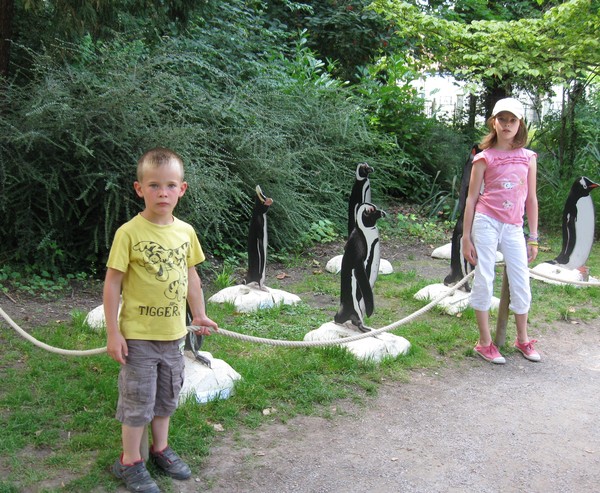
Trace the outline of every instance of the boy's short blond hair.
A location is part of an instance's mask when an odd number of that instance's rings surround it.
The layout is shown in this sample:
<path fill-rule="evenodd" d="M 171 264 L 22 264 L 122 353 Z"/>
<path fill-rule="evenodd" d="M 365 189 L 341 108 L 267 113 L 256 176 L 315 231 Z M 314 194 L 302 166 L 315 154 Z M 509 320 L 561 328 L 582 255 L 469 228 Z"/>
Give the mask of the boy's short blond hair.
<path fill-rule="evenodd" d="M 141 182 L 143 179 L 144 169 L 148 167 L 156 168 L 162 166 L 170 164 L 174 161 L 179 165 L 181 172 L 181 179 L 183 182 L 184 176 L 184 167 L 182 158 L 175 152 L 167 148 L 158 147 L 148 151 L 141 156 L 137 164 L 137 181 Z"/>

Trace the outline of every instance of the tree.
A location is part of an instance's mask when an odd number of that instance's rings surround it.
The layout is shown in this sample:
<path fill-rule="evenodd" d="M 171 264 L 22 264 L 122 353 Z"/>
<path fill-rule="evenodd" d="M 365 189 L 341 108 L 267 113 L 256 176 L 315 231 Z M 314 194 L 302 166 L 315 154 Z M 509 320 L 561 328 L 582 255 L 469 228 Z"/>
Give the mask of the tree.
<path fill-rule="evenodd" d="M 267 15 L 284 23 L 288 30 L 308 31 L 308 47 L 315 51 L 323 61 L 328 60 L 333 63 L 332 73 L 344 81 L 357 82 L 358 78 L 357 69 L 370 63 L 374 57 L 387 49 L 391 33 L 389 23 L 373 10 L 365 8 L 370 4 L 370 0 L 306 0 L 301 3 L 287 0 L 283 2 L 268 0 Z"/>
<path fill-rule="evenodd" d="M 513 87 L 529 89 L 536 94 L 546 93 L 552 85 L 560 85 L 569 88 L 569 104 L 563 116 L 564 135 L 568 136 L 560 152 L 562 169 L 573 163 L 575 138 L 574 107 L 581 102 L 585 87 L 597 79 L 600 71 L 600 40 L 597 34 L 600 30 L 599 3 L 595 0 L 571 0 L 551 8 L 540 16 L 509 21 L 474 21 L 469 24 L 441 18 L 421 12 L 417 7 L 397 0 L 375 0 L 374 8 L 396 25 L 396 34 L 405 40 L 413 56 L 420 62 L 421 68 L 445 72 L 463 80 L 488 84 L 509 90 Z M 493 101 L 489 100 L 488 111 Z"/>
<path fill-rule="evenodd" d="M 424 69 L 436 68 L 467 80 L 480 82 L 486 78 L 541 82 L 545 88 L 548 83 L 563 83 L 575 80 L 590 81 L 597 76 L 600 69 L 600 40 L 597 35 L 600 30 L 600 17 L 597 4 L 589 0 L 572 0 L 547 11 L 539 18 L 526 18 L 514 21 L 475 21 L 469 24 L 443 19 L 422 13 L 418 8 L 396 0 L 377 0 L 373 3 L 378 12 L 395 22 L 396 34 L 409 41 L 412 50 Z"/>

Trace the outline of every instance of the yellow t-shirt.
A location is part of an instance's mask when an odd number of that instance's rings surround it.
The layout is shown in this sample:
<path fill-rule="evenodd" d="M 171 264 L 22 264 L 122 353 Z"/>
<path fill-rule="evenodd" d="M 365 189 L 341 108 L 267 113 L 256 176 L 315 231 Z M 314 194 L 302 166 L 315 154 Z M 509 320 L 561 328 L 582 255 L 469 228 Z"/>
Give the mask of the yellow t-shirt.
<path fill-rule="evenodd" d="M 186 335 L 186 303 L 188 291 L 188 267 L 196 265 L 204 261 L 205 257 L 196 234 L 191 225 L 175 218 L 171 225 L 157 225 L 138 215 L 117 229 L 107 263 L 108 267 L 123 272 L 122 296 L 123 300 L 119 320 L 120 331 L 126 339 L 171 341 Z"/>

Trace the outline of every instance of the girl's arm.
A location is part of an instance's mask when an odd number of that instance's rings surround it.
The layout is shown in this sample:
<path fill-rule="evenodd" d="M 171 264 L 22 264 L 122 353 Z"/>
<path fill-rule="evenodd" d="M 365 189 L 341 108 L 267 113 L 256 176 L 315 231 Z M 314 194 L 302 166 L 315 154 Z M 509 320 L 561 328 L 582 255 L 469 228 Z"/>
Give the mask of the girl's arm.
<path fill-rule="evenodd" d="M 537 161 L 535 156 L 532 156 L 529 163 L 528 180 L 528 190 L 525 207 L 530 234 L 531 237 L 536 239 L 536 240 L 527 244 L 528 259 L 530 263 L 537 257 L 538 251 L 537 239 L 538 233 L 538 210 L 537 187 Z"/>
<path fill-rule="evenodd" d="M 120 331 L 118 323 L 118 316 L 120 301 L 121 289 L 124 273 L 115 269 L 108 268 L 106 274 L 103 292 L 103 302 L 107 335 L 107 352 L 110 357 L 121 364 L 126 364 L 125 358 L 128 353 L 127 343 Z"/>
<path fill-rule="evenodd" d="M 465 203 L 465 207 L 463 217 L 463 228 L 462 243 L 463 255 L 470 264 L 477 265 L 477 254 L 471 239 L 471 232 L 475 211 L 475 206 L 478 200 L 485 172 L 487 165 L 483 159 L 479 159 L 473 163 L 469 184 L 468 195 Z"/>
<path fill-rule="evenodd" d="M 198 335 L 210 335 L 210 329 L 218 330 L 218 325 L 206 315 L 204 299 L 201 280 L 197 272 L 196 268 L 193 266 L 188 268 L 188 294 L 187 301 L 191 311 L 193 320 L 190 324 L 199 328 L 195 333 Z"/>

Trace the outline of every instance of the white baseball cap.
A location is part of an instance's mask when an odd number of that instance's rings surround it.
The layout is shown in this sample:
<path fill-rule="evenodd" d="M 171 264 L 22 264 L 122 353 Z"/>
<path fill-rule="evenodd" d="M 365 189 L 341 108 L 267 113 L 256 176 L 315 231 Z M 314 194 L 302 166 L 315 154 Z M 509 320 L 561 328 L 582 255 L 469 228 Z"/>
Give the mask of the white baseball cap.
<path fill-rule="evenodd" d="M 524 115 L 524 107 L 522 103 L 516 99 L 512 98 L 505 98 L 498 101 L 495 105 L 492 112 L 492 116 L 495 116 L 499 113 L 505 111 L 509 112 L 516 116 L 519 120 L 523 119 Z"/>

